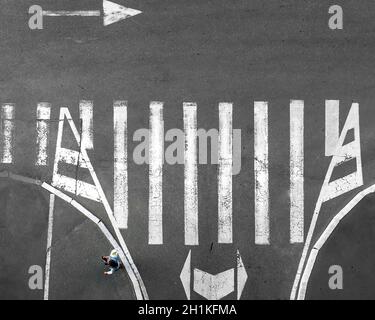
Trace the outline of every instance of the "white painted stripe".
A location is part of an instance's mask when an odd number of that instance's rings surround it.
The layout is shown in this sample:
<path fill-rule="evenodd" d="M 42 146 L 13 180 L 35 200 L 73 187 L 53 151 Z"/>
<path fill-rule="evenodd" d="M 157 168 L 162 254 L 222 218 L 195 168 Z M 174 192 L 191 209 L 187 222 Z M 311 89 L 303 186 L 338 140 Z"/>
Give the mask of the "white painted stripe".
<path fill-rule="evenodd" d="M 49 211 L 48 226 L 47 237 L 46 258 L 45 272 L 44 291 L 44 300 L 48 300 L 49 298 L 49 286 L 50 274 L 51 256 L 52 244 L 53 222 L 54 206 L 55 200 L 55 196 L 54 194 L 50 194 Z"/>
<path fill-rule="evenodd" d="M 51 104 L 43 102 L 37 105 L 37 118 L 36 133 L 37 137 L 36 138 L 37 149 L 36 166 L 46 166 L 48 163 L 48 145 L 49 127 L 49 123 L 51 112 Z"/>
<path fill-rule="evenodd" d="M 89 183 L 66 176 L 58 174 L 55 174 L 53 180 L 53 186 L 74 194 L 77 196 L 81 196 L 88 199 L 99 202 L 101 201 L 101 199 L 96 186 Z"/>
<path fill-rule="evenodd" d="M 149 245 L 159 245 L 163 244 L 162 210 L 163 209 L 162 184 L 162 178 L 164 147 L 164 132 L 163 109 L 163 102 L 151 102 L 150 107 L 150 135 L 149 158 L 150 162 L 149 167 Z"/>
<path fill-rule="evenodd" d="M 61 16 L 81 16 L 85 17 L 96 16 L 100 16 L 101 14 L 102 13 L 98 10 L 86 11 L 67 11 L 63 10 L 59 11 L 51 11 L 46 10 L 42 11 L 43 16 L 48 16 L 52 17 Z"/>
<path fill-rule="evenodd" d="M 1 116 L 3 129 L 2 130 L 2 143 L 3 151 L 2 155 L 1 162 L 5 164 L 9 164 L 13 162 L 13 142 L 14 120 L 14 104 L 3 104 L 1 110 Z"/>
<path fill-rule="evenodd" d="M 88 149 L 86 150 L 93 149 L 93 102 L 91 101 L 85 100 L 81 100 L 79 106 L 80 113 L 81 127 L 81 148 Z"/>
<path fill-rule="evenodd" d="M 337 144 L 339 140 L 339 100 L 326 100 L 325 105 L 325 156 L 333 156 L 335 149 L 336 151 Z"/>
<path fill-rule="evenodd" d="M 259 245 L 266 245 L 270 244 L 269 233 L 269 174 L 268 151 L 268 102 L 254 102 L 254 164 L 255 186 L 255 243 Z"/>
<path fill-rule="evenodd" d="M 232 103 L 219 103 L 219 152 L 218 175 L 218 243 L 233 243 L 232 228 L 232 169 L 233 165 L 232 148 L 233 146 Z"/>
<path fill-rule="evenodd" d="M 73 199 L 59 190 L 48 184 L 44 182 L 43 182 L 41 186 L 41 187 L 45 189 L 51 193 L 55 194 L 57 196 L 68 203 L 72 203 L 71 202 Z"/>
<path fill-rule="evenodd" d="M 56 161 L 61 162 L 75 166 L 79 166 L 81 168 L 87 168 L 87 167 L 85 159 L 83 159 L 78 151 L 72 150 L 61 147 L 59 148 L 59 152 L 60 153 L 56 154 Z"/>
<path fill-rule="evenodd" d="M 303 243 L 304 239 L 304 102 L 299 100 L 292 100 L 290 104 L 290 243 Z"/>
<path fill-rule="evenodd" d="M 114 104 L 114 215 L 120 229 L 128 229 L 128 179 L 127 156 L 127 101 L 115 101 Z"/>
<path fill-rule="evenodd" d="M 185 236 L 185 245 L 199 245 L 198 212 L 198 181 L 197 177 L 198 173 L 197 162 L 197 105 L 194 103 L 183 103 L 183 111 L 185 139 L 184 160 L 185 165 L 184 168 L 184 214 Z"/>

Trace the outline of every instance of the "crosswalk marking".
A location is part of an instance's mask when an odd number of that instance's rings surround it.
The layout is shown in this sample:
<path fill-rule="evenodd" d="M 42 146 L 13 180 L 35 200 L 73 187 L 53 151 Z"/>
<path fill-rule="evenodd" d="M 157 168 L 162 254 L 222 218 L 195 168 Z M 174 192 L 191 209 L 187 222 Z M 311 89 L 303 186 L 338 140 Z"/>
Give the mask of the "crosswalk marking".
<path fill-rule="evenodd" d="M 2 140 L 3 154 L 2 152 L 1 162 L 5 164 L 11 164 L 13 161 L 13 144 L 14 140 L 13 136 L 14 130 L 14 117 L 15 109 L 14 104 L 2 104 L 1 110 L 2 130 Z"/>
<path fill-rule="evenodd" d="M 333 155 L 339 139 L 339 100 L 326 100 L 325 105 L 325 156 L 331 156 Z"/>
<path fill-rule="evenodd" d="M 254 184 L 255 192 L 255 243 L 261 245 L 267 245 L 270 243 L 269 236 L 269 177 L 268 150 L 268 102 L 258 101 L 254 103 L 254 168 L 255 186 Z"/>
<path fill-rule="evenodd" d="M 81 148 L 83 148 L 87 150 L 93 149 L 94 148 L 93 139 L 93 102 L 88 100 L 81 100 L 79 104 L 80 117 L 81 123 Z"/>
<path fill-rule="evenodd" d="M 185 236 L 185 245 L 199 245 L 198 218 L 198 179 L 197 156 L 197 105 L 194 103 L 184 103 L 183 106 L 184 129 L 185 133 L 184 168 L 184 214 Z"/>
<path fill-rule="evenodd" d="M 232 152 L 233 139 L 232 120 L 232 103 L 219 103 L 219 158 L 218 181 L 218 243 L 232 243 L 233 240 L 232 235 L 232 172 L 233 161 Z"/>
<path fill-rule="evenodd" d="M 120 229 L 124 229 L 128 228 L 128 179 L 127 156 L 127 101 L 116 101 L 113 108 L 114 138 L 114 215 Z"/>
<path fill-rule="evenodd" d="M 162 188 L 164 148 L 164 132 L 163 109 L 163 102 L 151 102 L 150 107 L 150 136 L 149 157 L 150 161 L 149 168 L 149 244 L 154 245 L 159 245 L 163 244 L 163 205 Z"/>
<path fill-rule="evenodd" d="M 254 155 L 255 201 L 255 244 L 260 245 L 270 244 L 269 190 L 268 145 L 268 102 L 257 100 L 254 104 Z M 234 132 L 232 120 L 232 104 L 221 102 L 219 106 L 218 158 L 218 243 L 233 243 L 232 193 L 233 159 L 233 152 L 241 153 L 241 146 L 237 151 L 233 150 Z M 304 100 L 292 100 L 290 106 L 290 243 L 304 243 Z M 162 191 L 164 151 L 163 102 L 150 102 L 149 176 L 149 223 L 148 236 L 149 244 L 163 244 L 163 196 Z M 184 102 L 183 107 L 185 143 L 184 156 L 184 229 L 185 245 L 199 245 L 198 206 L 198 154 L 201 148 L 198 149 L 197 104 Z M 127 103 L 123 101 L 115 101 L 113 107 L 114 153 L 114 212 L 119 228 L 128 228 L 128 198 Z M 36 129 L 35 166 L 48 166 L 48 154 L 50 134 L 51 104 L 46 102 L 39 102 L 36 107 Z M 14 142 L 16 131 L 16 105 L 4 102 L 1 106 L 1 163 L 8 164 L 14 163 Z M 337 145 L 339 100 L 326 100 L 326 154 L 332 154 L 333 144 Z M 93 101 L 81 100 L 79 105 L 82 122 L 82 141 L 81 150 L 93 147 Z M 98 201 L 99 196 L 90 185 L 71 177 L 60 177 L 56 184 L 70 192 Z M 82 159 L 79 152 L 64 148 L 60 144 L 60 148 L 56 155 L 56 161 L 87 169 L 87 165 Z"/>
<path fill-rule="evenodd" d="M 48 143 L 50 126 L 49 122 L 51 113 L 51 104 L 42 102 L 37 104 L 37 110 L 36 139 L 37 149 L 36 166 L 46 166 L 48 163 Z"/>
<path fill-rule="evenodd" d="M 304 102 L 299 100 L 293 100 L 290 104 L 290 243 L 302 243 L 304 238 Z"/>

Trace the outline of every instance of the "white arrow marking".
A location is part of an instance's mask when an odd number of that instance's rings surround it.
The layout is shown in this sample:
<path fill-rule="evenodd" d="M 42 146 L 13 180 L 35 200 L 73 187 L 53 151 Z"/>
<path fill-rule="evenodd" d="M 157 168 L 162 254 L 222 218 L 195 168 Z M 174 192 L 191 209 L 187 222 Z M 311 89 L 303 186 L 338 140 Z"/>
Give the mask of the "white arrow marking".
<path fill-rule="evenodd" d="M 202 271 L 198 269 L 194 269 L 194 291 L 209 300 L 219 300 L 226 296 L 234 291 L 234 268 L 222 272 L 214 275 Z"/>
<path fill-rule="evenodd" d="M 184 265 L 180 275 L 180 278 L 182 283 L 188 300 L 190 300 L 191 296 L 191 254 L 191 250 L 190 250 L 187 258 Z"/>
<path fill-rule="evenodd" d="M 104 21 L 104 26 L 106 26 L 119 21 L 126 19 L 126 18 L 140 14 L 142 12 L 138 10 L 130 8 L 127 8 L 117 4 L 110 1 L 105 0 L 103 1 Z"/>
<path fill-rule="evenodd" d="M 106 26 L 136 15 L 142 13 L 142 11 L 122 6 L 107 0 L 103 0 L 103 10 L 104 16 L 103 21 L 103 25 Z M 46 11 L 42 11 L 43 16 L 57 17 L 60 16 L 71 16 L 92 17 L 97 17 L 101 16 L 100 10 L 76 11 Z"/>
<path fill-rule="evenodd" d="M 235 281 L 234 268 L 233 268 L 215 275 L 212 275 L 198 269 L 194 269 L 194 291 L 209 300 L 219 300 L 231 293 L 234 292 Z M 191 300 L 191 250 L 190 250 L 180 275 L 180 279 L 182 283 L 188 300 Z M 240 299 L 248 278 L 246 270 L 239 252 L 237 249 L 237 299 Z"/>
<path fill-rule="evenodd" d="M 247 280 L 248 276 L 244 265 L 242 259 L 238 250 L 237 251 L 237 300 L 240 300 L 241 296 Z"/>

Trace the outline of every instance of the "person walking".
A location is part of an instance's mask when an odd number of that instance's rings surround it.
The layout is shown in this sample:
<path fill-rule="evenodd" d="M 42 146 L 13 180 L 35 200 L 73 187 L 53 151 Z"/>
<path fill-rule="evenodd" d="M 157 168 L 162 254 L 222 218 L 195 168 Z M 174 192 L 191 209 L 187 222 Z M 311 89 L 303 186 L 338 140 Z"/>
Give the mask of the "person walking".
<path fill-rule="evenodd" d="M 110 275 L 112 274 L 123 267 L 123 265 L 116 249 L 113 249 L 110 254 L 109 256 L 102 256 L 102 259 L 105 265 L 108 266 L 109 266 L 109 270 L 104 272 L 105 275 Z"/>

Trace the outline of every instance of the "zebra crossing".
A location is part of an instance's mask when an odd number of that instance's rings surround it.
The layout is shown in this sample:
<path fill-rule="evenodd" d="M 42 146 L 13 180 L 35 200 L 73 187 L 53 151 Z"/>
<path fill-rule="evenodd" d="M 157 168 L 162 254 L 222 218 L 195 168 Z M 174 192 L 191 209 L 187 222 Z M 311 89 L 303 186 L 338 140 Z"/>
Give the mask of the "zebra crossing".
<path fill-rule="evenodd" d="M 269 166 L 269 110 L 267 101 L 255 101 L 253 105 L 254 141 L 253 149 L 254 173 L 254 187 L 255 245 L 270 245 L 270 202 L 269 181 L 270 177 Z M 233 157 L 238 155 L 233 152 L 234 142 L 233 113 L 236 107 L 232 103 L 222 102 L 218 104 L 218 137 L 217 146 L 218 160 L 217 182 L 218 220 L 218 243 L 233 243 Z M 152 101 L 149 107 L 149 156 L 148 245 L 163 245 L 163 171 L 165 167 L 164 151 L 165 131 L 163 115 L 164 102 Z M 199 246 L 198 178 L 199 150 L 197 120 L 198 104 L 191 102 L 183 102 L 181 115 L 184 123 L 183 133 L 184 175 L 184 242 L 186 246 Z M 290 191 L 290 244 L 304 243 L 304 100 L 290 100 Z M 87 170 L 85 161 L 80 160 L 82 150 L 95 149 L 94 136 L 94 101 L 82 100 L 79 104 L 79 113 L 80 133 L 78 151 L 64 148 L 60 145 L 64 119 L 60 119 L 54 162 L 53 182 L 54 186 L 95 201 L 100 201 L 94 185 L 58 173 L 56 163 L 63 163 L 75 165 Z M 128 146 L 128 101 L 115 101 L 113 105 L 113 152 L 114 164 L 113 189 L 114 195 L 113 212 L 119 228 L 127 230 L 129 217 L 128 206 L 129 199 L 128 172 L 129 151 Z M 51 139 L 50 125 L 52 104 L 45 102 L 39 102 L 36 107 L 35 119 L 36 141 L 36 157 L 35 166 L 46 166 L 48 162 L 48 147 L 55 144 Z M 14 161 L 14 137 L 17 133 L 16 118 L 16 105 L 11 103 L 3 103 L 1 107 L 1 163 L 11 165 Z M 326 120 L 326 155 L 332 154 L 333 147 L 337 142 L 339 101 L 326 100 L 327 115 Z M 73 119 L 65 119 L 73 123 Z"/>

